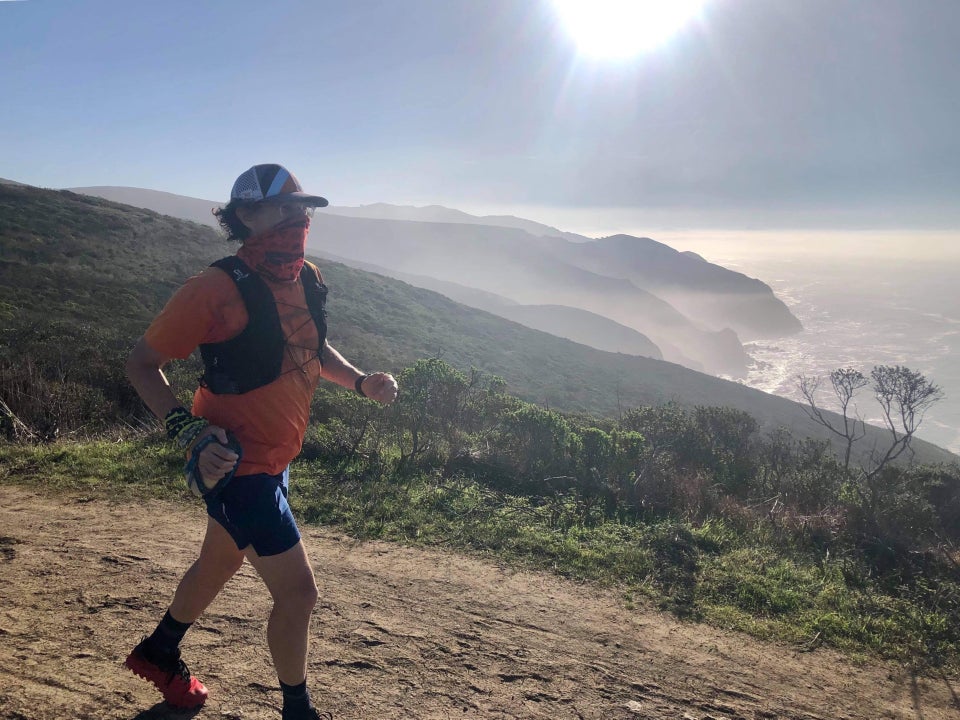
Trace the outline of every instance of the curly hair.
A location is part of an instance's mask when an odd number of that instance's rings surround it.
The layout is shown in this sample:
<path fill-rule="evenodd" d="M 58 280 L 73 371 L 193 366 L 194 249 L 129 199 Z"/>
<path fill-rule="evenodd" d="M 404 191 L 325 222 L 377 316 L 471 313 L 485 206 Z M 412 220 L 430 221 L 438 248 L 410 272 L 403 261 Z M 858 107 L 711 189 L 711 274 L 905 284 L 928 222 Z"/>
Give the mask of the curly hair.
<path fill-rule="evenodd" d="M 251 203 L 234 199 L 230 201 L 227 205 L 212 210 L 213 215 L 216 217 L 221 228 L 226 235 L 227 239 L 242 243 L 251 235 L 250 229 L 241 221 L 236 212 L 238 207 L 251 204 Z"/>

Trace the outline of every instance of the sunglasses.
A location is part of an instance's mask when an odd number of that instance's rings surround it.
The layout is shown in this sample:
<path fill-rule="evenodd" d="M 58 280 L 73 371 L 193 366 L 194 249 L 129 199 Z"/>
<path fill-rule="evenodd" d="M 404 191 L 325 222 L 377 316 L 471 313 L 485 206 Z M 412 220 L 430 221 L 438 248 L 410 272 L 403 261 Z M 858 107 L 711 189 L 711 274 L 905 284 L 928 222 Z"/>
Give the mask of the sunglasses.
<path fill-rule="evenodd" d="M 282 216 L 285 219 L 295 218 L 304 216 L 310 218 L 314 216 L 315 209 L 314 207 L 296 203 L 287 203 L 278 205 Z"/>

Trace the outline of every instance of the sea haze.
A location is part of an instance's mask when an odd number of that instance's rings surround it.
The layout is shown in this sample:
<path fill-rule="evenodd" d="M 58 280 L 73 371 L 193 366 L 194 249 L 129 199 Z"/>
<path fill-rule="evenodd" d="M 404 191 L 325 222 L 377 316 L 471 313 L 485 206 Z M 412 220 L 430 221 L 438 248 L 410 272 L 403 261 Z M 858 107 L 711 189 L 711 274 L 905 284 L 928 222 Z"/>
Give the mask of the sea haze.
<path fill-rule="evenodd" d="M 748 343 L 745 348 L 752 358 L 746 385 L 801 401 L 796 379 L 802 374 L 825 378 L 835 368 L 852 367 L 867 375 L 874 365 L 904 365 L 920 372 L 943 389 L 945 397 L 927 412 L 917 436 L 960 454 L 960 259 L 918 261 L 819 256 L 802 260 L 771 256 L 747 257 L 739 252 L 727 253 L 715 247 L 707 259 L 764 280 L 803 323 L 804 331 L 786 338 Z M 860 413 L 875 424 L 881 420 L 877 404 L 869 392 L 862 392 L 858 405 Z M 836 409 L 828 401 L 827 388 L 822 395 L 825 406 Z"/>
<path fill-rule="evenodd" d="M 920 371 L 944 390 L 946 396 L 928 412 L 918 436 L 960 454 L 960 320 L 960 233 L 953 231 L 791 231 L 716 231 L 628 228 L 624 231 L 639 238 L 649 235 L 675 249 L 694 251 L 708 261 L 765 282 L 803 323 L 804 331 L 778 340 L 750 342 L 745 346 L 751 361 L 744 383 L 758 389 L 795 400 L 801 399 L 796 384 L 799 374 L 825 377 L 837 367 L 854 367 L 867 374 L 875 364 L 901 364 Z M 441 234 L 444 242 L 463 232 L 483 234 L 479 258 L 489 255 L 490 241 L 505 234 L 521 235 L 525 245 L 543 234 L 583 242 L 587 238 L 514 217 L 479 218 L 445 208 L 410 208 L 382 205 L 338 209 L 314 217 L 322 253 L 359 260 L 355 251 L 372 238 L 381 214 L 421 219 L 405 228 L 415 248 L 427 231 Z M 99 187 L 74 190 L 211 224 L 210 208 L 218 203 L 133 188 Z M 429 269 L 427 261 L 417 260 L 410 269 L 394 266 L 391 272 L 421 286 Z M 879 424 L 878 407 L 868 393 L 862 393 L 860 411 L 870 420 Z M 490 305 L 467 287 L 459 287 L 461 301 L 481 307 Z M 394 222 L 388 240 L 395 246 L 404 228 Z M 347 233 L 343 223 L 367 223 L 362 232 Z M 481 225 L 489 221 L 496 225 L 465 231 L 459 224 Z M 478 265 L 474 263 L 457 278 L 475 276 Z M 333 246 L 330 240 L 339 236 L 350 253 Z M 565 297 L 560 304 L 582 307 L 575 298 Z M 444 288 L 427 278 L 440 293 L 450 293 L 450 282 Z M 511 282 L 510 288 L 529 286 L 527 276 L 523 282 Z M 382 258 L 382 252 L 372 247 L 370 258 Z M 501 265 L 490 277 L 504 279 Z M 559 276 L 555 272 L 548 285 L 555 288 Z M 531 299 L 540 305 L 558 300 Z M 624 302 L 618 299 L 612 306 L 622 309 Z M 427 253 L 428 260 L 437 260 L 437 253 Z M 424 221 L 442 219 L 445 225 Z M 544 271 L 542 259 L 535 264 Z"/>

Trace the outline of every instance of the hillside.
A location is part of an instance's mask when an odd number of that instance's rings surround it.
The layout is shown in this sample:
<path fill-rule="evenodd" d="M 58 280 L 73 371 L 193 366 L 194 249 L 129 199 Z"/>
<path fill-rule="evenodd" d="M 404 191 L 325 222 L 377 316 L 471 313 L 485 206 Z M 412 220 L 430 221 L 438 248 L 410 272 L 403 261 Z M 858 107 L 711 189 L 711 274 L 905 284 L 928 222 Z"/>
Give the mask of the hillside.
<path fill-rule="evenodd" d="M 329 206 L 323 211 L 328 214 L 358 218 L 483 225 L 519 229 L 537 237 L 558 237 L 577 242 L 588 242 L 591 238 L 574 233 L 566 232 L 544 224 L 512 216 L 477 216 L 458 210 L 437 205 L 419 207 L 394 205 L 386 203 L 375 203 L 370 205 L 352 206 Z M 222 203 L 216 201 L 199 199 L 150 189 L 115 186 L 87 186 L 66 188 L 70 191 L 99 197 L 117 202 L 151 209 L 161 213 L 214 225 L 209 209 Z"/>
<path fill-rule="evenodd" d="M 332 207 L 327 210 L 331 214 L 352 217 L 385 220 L 399 220 L 480 225 L 520 229 L 536 237 L 559 237 L 575 242 L 588 242 L 592 239 L 579 234 L 561 231 L 555 227 L 513 216 L 493 215 L 477 216 L 454 209 L 436 205 L 420 207 L 410 206 L 401 206 L 384 203 L 377 203 L 369 205 Z"/>
<path fill-rule="evenodd" d="M 436 292 L 464 305 L 483 310 L 531 328 L 598 349 L 613 352 L 663 359 L 661 351 L 650 339 L 634 330 L 595 313 L 566 306 L 522 305 L 496 294 L 451 282 L 439 280 L 426 276 L 392 271 L 371 263 L 351 262 L 333 254 L 323 253 L 324 257 L 363 270 L 399 279 L 414 286 Z M 687 358 L 682 364 L 688 367 L 695 363 Z"/>
<path fill-rule="evenodd" d="M 443 207 L 405 208 L 380 204 L 316 214 L 312 239 L 314 252 L 333 253 L 353 265 L 372 263 L 386 267 L 389 275 L 427 277 L 502 295 L 519 304 L 575 307 L 604 316 L 641 334 L 657 345 L 667 360 L 718 375 L 743 377 L 749 360 L 736 332 L 750 338 L 784 335 L 800 329 L 798 321 L 764 283 L 672 250 L 652 240 L 628 237 L 625 246 L 573 236 L 575 241 L 555 236 L 553 228 L 515 218 L 491 218 L 488 225 L 485 220 Z M 132 188 L 82 188 L 83 191 L 209 224 L 211 202 Z M 693 312 L 683 311 L 659 294 L 661 289 Z M 644 265 L 646 256 L 657 271 L 651 274 L 635 271 Z M 657 279 L 660 273 L 669 281 L 665 284 Z"/>
<path fill-rule="evenodd" d="M 802 326 L 765 283 L 711 263 L 694 254 L 681 253 L 655 240 L 624 235 L 616 235 L 588 243 L 578 243 L 546 238 L 541 242 L 546 251 L 586 269 L 613 277 L 624 278 L 665 300 L 689 317 L 695 318 L 711 327 L 731 327 L 744 340 L 779 336 L 801 330 Z"/>
<path fill-rule="evenodd" d="M 22 370 L 31 353 L 46 357 L 68 350 L 68 370 L 85 374 L 102 394 L 130 393 L 122 377 L 122 356 L 176 286 L 195 271 L 232 250 L 211 228 L 71 192 L 0 185 L 0 310 L 5 321 L 0 336 L 0 357 L 10 372 Z M 330 290 L 330 340 L 364 368 L 399 369 L 422 357 L 440 357 L 460 369 L 475 367 L 505 379 L 512 394 L 562 410 L 614 415 L 628 407 L 672 401 L 686 405 L 730 406 L 750 413 L 768 429 L 786 427 L 798 436 L 827 437 L 821 427 L 811 422 L 796 403 L 655 359 L 604 352 L 525 327 L 393 279 L 320 260 Z M 917 457 L 930 461 L 952 460 L 953 455 L 926 443 L 916 442 Z M 87 353 L 87 364 L 70 365 L 81 351 Z M 872 430 L 866 444 L 882 439 L 880 430 Z"/>
<path fill-rule="evenodd" d="M 618 279 L 592 272 L 546 254 L 530 244 L 524 231 L 481 226 L 343 218 L 317 214 L 308 248 L 317 253 L 330 252 L 354 260 L 390 266 L 390 271 L 424 275 L 492 292 L 524 305 L 558 305 L 576 307 L 602 315 L 645 335 L 660 348 L 666 359 L 677 363 L 689 358 L 709 373 L 743 375 L 749 358 L 732 330 L 706 330 L 655 295 L 640 288 L 627 279 Z"/>
<path fill-rule="evenodd" d="M 218 227 L 216 219 L 212 214 L 211 210 L 221 205 L 223 201 L 206 200 L 160 191 L 140 188 L 108 186 L 68 187 L 69 192 L 103 198 L 114 202 L 152 210 L 158 213 L 207 225 L 214 228 Z"/>

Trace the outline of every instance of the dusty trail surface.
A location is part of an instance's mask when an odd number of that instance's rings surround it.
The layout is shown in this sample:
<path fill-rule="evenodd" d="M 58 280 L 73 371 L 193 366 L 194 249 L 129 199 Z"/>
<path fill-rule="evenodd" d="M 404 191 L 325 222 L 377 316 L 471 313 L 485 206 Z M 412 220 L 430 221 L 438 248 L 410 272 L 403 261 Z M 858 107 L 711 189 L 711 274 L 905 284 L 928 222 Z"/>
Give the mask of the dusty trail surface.
<path fill-rule="evenodd" d="M 311 628 L 310 678 L 314 696 L 339 720 L 513 718 L 633 720 L 880 719 L 957 720 L 956 681 L 917 679 L 889 665 L 856 666 L 830 651 L 803 652 L 694 624 L 682 624 L 657 612 L 625 608 L 616 593 L 584 587 L 543 574 L 515 571 L 441 551 L 411 549 L 375 542 L 359 543 L 330 530 L 307 528 L 304 535 L 322 594 Z M 4 720 L 204 718 L 256 720 L 279 719 L 279 694 L 264 638 L 270 597 L 250 566 L 246 564 L 186 637 L 184 657 L 210 689 L 210 701 L 197 714 L 173 714 L 152 688 L 120 667 L 127 652 L 161 618 L 179 578 L 194 558 L 206 520 L 201 508 L 153 501 L 134 506 L 46 493 L 15 486 L 0 486 L 0 717 Z"/>

